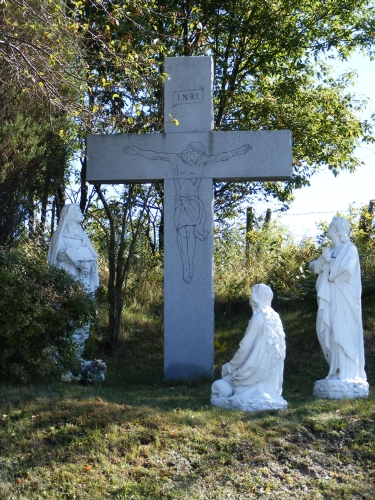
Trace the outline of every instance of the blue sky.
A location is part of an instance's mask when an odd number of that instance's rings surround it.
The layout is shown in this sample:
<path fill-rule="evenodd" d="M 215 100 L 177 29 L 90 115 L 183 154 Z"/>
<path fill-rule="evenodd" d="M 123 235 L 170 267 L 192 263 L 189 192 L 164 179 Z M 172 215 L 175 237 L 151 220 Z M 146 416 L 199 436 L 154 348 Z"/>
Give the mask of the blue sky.
<path fill-rule="evenodd" d="M 365 146 L 357 149 L 357 155 L 365 163 L 352 174 L 348 172 L 342 172 L 336 178 L 326 169 L 311 179 L 311 186 L 293 192 L 296 198 L 289 211 L 281 216 L 282 223 L 290 228 L 297 239 L 301 239 L 304 235 L 313 236 L 317 235 L 316 223 L 320 221 L 330 221 L 336 211 L 345 212 L 351 203 L 357 206 L 368 204 L 370 199 L 375 199 L 375 145 Z M 371 113 L 375 113 L 375 61 L 371 61 L 361 55 L 357 55 L 346 62 L 339 65 L 336 71 L 341 72 L 347 69 L 354 69 L 357 73 L 357 78 L 353 91 L 360 96 L 365 96 L 370 99 L 362 117 L 369 118 Z M 269 207 L 265 205 L 257 208 L 265 211 Z"/>

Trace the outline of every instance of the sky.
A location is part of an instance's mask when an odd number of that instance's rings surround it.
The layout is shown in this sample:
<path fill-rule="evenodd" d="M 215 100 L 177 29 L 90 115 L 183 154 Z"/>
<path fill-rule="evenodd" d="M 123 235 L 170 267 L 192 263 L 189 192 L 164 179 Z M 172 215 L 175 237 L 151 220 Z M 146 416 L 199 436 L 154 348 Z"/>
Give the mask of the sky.
<path fill-rule="evenodd" d="M 357 156 L 365 163 L 357 169 L 355 173 L 343 171 L 336 177 L 327 169 L 311 178 L 310 186 L 294 191 L 295 200 L 288 211 L 281 215 L 281 222 L 291 230 L 298 241 L 305 236 L 316 236 L 319 232 L 315 224 L 321 221 L 330 221 L 337 211 L 343 213 L 347 212 L 350 204 L 357 206 L 367 205 L 371 199 L 375 199 L 375 144 L 373 145 L 365 145 L 357 149 Z M 360 96 L 366 96 L 369 100 L 365 111 L 358 116 L 365 118 L 370 118 L 371 113 L 375 113 L 375 62 L 357 54 L 347 62 L 340 64 L 336 71 L 349 69 L 357 71 L 356 85 L 350 89 Z M 264 203 L 264 212 L 269 206 Z"/>

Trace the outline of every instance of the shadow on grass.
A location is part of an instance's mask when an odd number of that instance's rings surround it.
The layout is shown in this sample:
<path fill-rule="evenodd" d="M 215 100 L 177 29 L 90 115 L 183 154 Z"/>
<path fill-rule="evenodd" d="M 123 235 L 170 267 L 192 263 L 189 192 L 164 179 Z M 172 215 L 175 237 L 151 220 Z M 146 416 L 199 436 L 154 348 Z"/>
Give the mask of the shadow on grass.
<path fill-rule="evenodd" d="M 49 483 L 51 468 L 58 476 L 56 480 L 64 490 L 69 470 L 72 475 L 71 481 L 80 484 L 90 470 L 90 478 L 103 483 L 91 497 L 99 499 L 103 491 L 111 491 L 111 495 L 134 490 L 142 498 L 161 498 L 166 466 L 169 475 L 188 492 L 192 492 L 210 470 L 216 470 L 221 475 L 242 464 L 249 468 L 265 467 L 273 462 L 290 467 L 293 457 L 295 469 L 303 468 L 303 459 L 299 455 L 302 450 L 320 448 L 326 455 L 325 460 L 337 467 L 340 462 L 339 456 L 345 451 L 346 462 L 364 465 L 369 461 L 375 462 L 375 448 L 373 442 L 374 423 L 373 401 L 333 401 L 317 400 L 311 396 L 290 394 L 288 410 L 248 413 L 212 408 L 209 403 L 210 384 L 202 383 L 194 387 L 189 386 L 169 387 L 138 383 L 138 387 L 128 388 L 67 386 L 56 382 L 48 386 L 6 389 L 8 395 L 2 409 L 1 432 L 2 464 L 3 472 L 12 484 L 19 479 L 33 488 L 32 478 Z M 59 498 L 54 486 L 49 484 L 50 498 Z M 177 470 L 173 458 L 185 464 L 186 470 Z M 114 477 L 112 490 L 105 482 Z M 129 483 L 124 487 L 124 473 Z"/>

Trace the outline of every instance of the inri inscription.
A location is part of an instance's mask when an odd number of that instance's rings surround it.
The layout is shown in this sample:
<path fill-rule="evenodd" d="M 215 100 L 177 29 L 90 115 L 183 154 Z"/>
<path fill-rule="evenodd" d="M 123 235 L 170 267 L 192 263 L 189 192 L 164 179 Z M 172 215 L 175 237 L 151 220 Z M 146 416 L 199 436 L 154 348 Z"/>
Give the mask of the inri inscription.
<path fill-rule="evenodd" d="M 203 86 L 198 89 L 192 90 L 187 90 L 177 91 L 173 93 L 173 105 L 176 106 L 181 104 L 185 104 L 202 103 L 204 99 Z"/>

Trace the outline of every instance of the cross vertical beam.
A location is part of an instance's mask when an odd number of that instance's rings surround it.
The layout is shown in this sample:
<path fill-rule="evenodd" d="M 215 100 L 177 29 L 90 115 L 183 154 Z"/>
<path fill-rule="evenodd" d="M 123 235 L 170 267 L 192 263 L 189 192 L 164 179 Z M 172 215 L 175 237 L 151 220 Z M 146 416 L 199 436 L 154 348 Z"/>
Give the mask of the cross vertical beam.
<path fill-rule="evenodd" d="M 165 195 L 164 297 L 164 375 L 166 379 L 193 378 L 203 375 L 213 377 L 214 355 L 214 299 L 213 276 L 213 186 L 212 178 L 196 179 L 199 184 L 195 192 L 203 206 L 204 218 L 201 237 L 195 236 L 196 226 L 175 227 L 186 222 L 192 222 L 183 210 L 175 209 L 178 184 L 184 182 L 174 179 L 166 179 L 164 183 Z M 210 132 L 213 128 L 213 65 L 211 57 L 165 58 L 165 72 L 169 75 L 164 82 L 164 131 L 173 135 L 178 144 L 182 134 L 193 132 Z M 190 219 L 194 219 L 196 213 L 200 208 L 192 207 L 194 214 Z M 195 178 L 185 181 L 192 184 Z M 178 126 L 171 119 L 178 119 Z M 181 274 L 181 262 L 184 267 Z M 190 203 L 187 196 L 186 203 Z"/>

